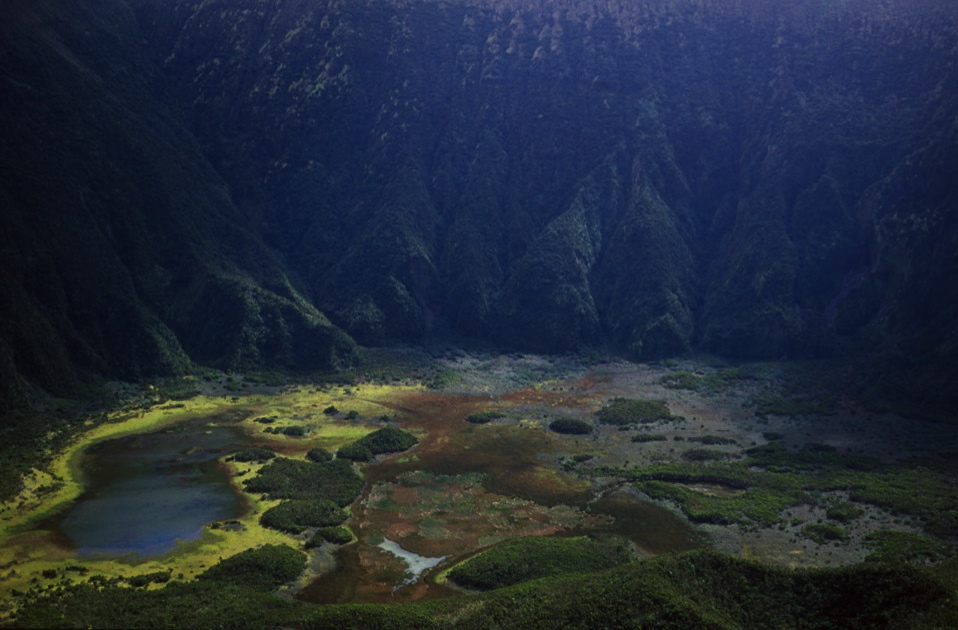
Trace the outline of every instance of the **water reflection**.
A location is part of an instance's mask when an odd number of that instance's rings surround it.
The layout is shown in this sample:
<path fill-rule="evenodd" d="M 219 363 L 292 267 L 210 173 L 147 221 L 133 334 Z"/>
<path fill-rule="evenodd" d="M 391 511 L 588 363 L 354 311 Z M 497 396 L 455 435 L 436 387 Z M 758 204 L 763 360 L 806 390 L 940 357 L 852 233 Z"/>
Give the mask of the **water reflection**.
<path fill-rule="evenodd" d="M 54 519 L 53 527 L 72 542 L 80 556 L 157 555 L 173 550 L 178 541 L 196 539 L 208 522 L 241 516 L 245 508 L 244 501 L 231 486 L 227 473 L 217 466 L 217 458 L 243 443 L 242 435 L 230 426 L 209 426 L 206 422 L 196 421 L 157 432 L 113 440 L 94 446 L 85 453 L 83 468 L 87 489 L 69 510 Z"/>

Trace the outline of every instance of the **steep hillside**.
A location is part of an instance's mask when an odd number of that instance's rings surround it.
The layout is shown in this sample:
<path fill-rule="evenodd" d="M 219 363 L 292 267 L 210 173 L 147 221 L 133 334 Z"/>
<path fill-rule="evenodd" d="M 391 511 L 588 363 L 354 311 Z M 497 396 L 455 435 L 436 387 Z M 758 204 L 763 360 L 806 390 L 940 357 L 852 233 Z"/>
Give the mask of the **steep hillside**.
<path fill-rule="evenodd" d="M 0 6 L 0 117 L 4 122 L 0 143 L 0 205 L 0 323 L 0 407 L 7 409 L 29 403 L 41 391 L 67 395 L 91 375 L 132 379 L 181 372 L 192 360 L 247 367 L 266 362 L 304 368 L 328 366 L 350 343 L 293 286 L 277 258 L 254 232 L 234 205 L 227 186 L 202 155 L 195 141 L 166 104 L 161 78 L 144 55 L 133 12 L 121 1 L 72 2 L 17 0 Z"/>
<path fill-rule="evenodd" d="M 324 366 L 347 344 L 333 324 L 367 344 L 436 336 L 481 338 L 536 351 L 565 351 L 603 345 L 645 361 L 698 350 L 747 359 L 876 353 L 905 389 L 955 400 L 958 305 L 955 171 L 958 103 L 956 11 L 938 2 L 726 2 L 571 0 L 565 2 L 471 1 L 123 0 L 14 2 L 2 6 L 3 138 L 2 292 L 0 363 L 5 400 L 26 396 L 30 383 L 61 390 L 87 372 L 129 377 L 175 371 L 190 359 L 227 365 Z"/>
<path fill-rule="evenodd" d="M 854 2 L 841 9 L 808 6 L 782 11 L 768 3 L 663 3 L 361 2 L 327 3 L 244 1 L 162 2 L 135 0 L 142 24 L 180 102 L 191 106 L 193 132 L 268 242 L 282 252 L 335 322 L 365 342 L 417 337 L 436 330 L 498 339 L 516 346 L 557 352 L 605 342 L 640 359 L 660 358 L 695 348 L 739 358 L 794 357 L 873 347 L 908 356 L 942 353 L 940 341 L 954 344 L 957 301 L 950 281 L 955 191 L 944 162 L 955 160 L 955 16 L 932 6 Z M 932 294 L 939 303 L 934 317 L 928 311 Z"/>

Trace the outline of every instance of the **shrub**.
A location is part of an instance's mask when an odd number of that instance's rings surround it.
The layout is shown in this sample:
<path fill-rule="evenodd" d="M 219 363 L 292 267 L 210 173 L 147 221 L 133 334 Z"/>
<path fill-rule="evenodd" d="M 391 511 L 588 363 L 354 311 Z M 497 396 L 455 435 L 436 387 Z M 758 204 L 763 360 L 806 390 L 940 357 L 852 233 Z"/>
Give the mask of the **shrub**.
<path fill-rule="evenodd" d="M 366 462 L 372 460 L 374 455 L 370 449 L 366 446 L 358 441 L 346 445 L 337 450 L 337 457 L 341 459 L 360 462 Z"/>
<path fill-rule="evenodd" d="M 664 402 L 640 399 L 615 398 L 611 400 L 608 406 L 598 411 L 595 415 L 601 423 L 619 426 L 638 423 L 651 423 L 656 421 L 673 419 L 674 417 Z"/>
<path fill-rule="evenodd" d="M 660 383 L 664 386 L 671 389 L 678 389 L 694 391 L 698 389 L 703 379 L 691 372 L 685 371 L 675 371 L 664 376 L 660 379 Z"/>
<path fill-rule="evenodd" d="M 247 491 L 265 494 L 274 499 L 328 499 L 341 506 L 346 506 L 358 497 L 364 484 L 348 461 L 338 460 L 320 463 L 293 460 L 285 458 L 277 458 L 259 471 L 258 475 L 244 482 Z"/>
<path fill-rule="evenodd" d="M 395 427 L 385 427 L 367 435 L 360 439 L 339 449 L 337 456 L 354 461 L 369 461 L 376 455 L 385 453 L 405 451 L 415 445 L 418 441 L 412 434 Z"/>
<path fill-rule="evenodd" d="M 263 526 L 296 534 L 300 533 L 309 527 L 323 527 L 343 524 L 347 517 L 346 513 L 330 500 L 289 500 L 281 503 L 264 512 L 259 521 Z"/>
<path fill-rule="evenodd" d="M 843 523 L 847 523 L 863 515 L 865 511 L 850 502 L 841 502 L 829 506 L 826 511 L 826 517 Z"/>
<path fill-rule="evenodd" d="M 307 549 L 320 546 L 327 541 L 333 544 L 340 545 L 347 544 L 353 540 L 353 536 L 349 528 L 342 526 L 329 526 L 325 527 L 320 527 L 306 544 Z"/>
<path fill-rule="evenodd" d="M 210 581 L 251 586 L 259 588 L 273 588 L 297 578 L 303 570 L 306 560 L 305 554 L 284 545 L 265 545 L 255 549 L 249 549 L 219 562 L 198 577 L 199 581 Z"/>
<path fill-rule="evenodd" d="M 333 455 L 328 450 L 321 448 L 315 448 L 310 450 L 306 453 L 306 457 L 313 462 L 322 463 L 330 461 L 333 459 Z"/>
<path fill-rule="evenodd" d="M 696 436 L 688 438 L 688 441 L 701 443 L 707 445 L 725 445 L 736 444 L 735 440 L 727 437 L 710 435 L 706 435 L 704 436 Z"/>
<path fill-rule="evenodd" d="M 504 417 L 507 415 L 502 412 L 494 410 L 480 412 L 469 415 L 465 421 L 475 424 L 485 424 Z"/>
<path fill-rule="evenodd" d="M 450 579 L 463 586 L 485 590 L 499 588 L 538 578 L 566 573 L 593 571 L 611 567 L 629 561 L 632 557 L 627 546 L 615 539 L 599 540 L 588 538 L 549 538 L 527 537 L 508 540 L 485 551 L 454 568 L 449 574 Z"/>
<path fill-rule="evenodd" d="M 879 530 L 867 534 L 864 539 L 865 546 L 873 550 L 865 559 L 866 562 L 921 562 L 927 560 L 937 560 L 941 557 L 945 549 L 943 544 L 925 535 L 910 532 L 889 530 Z"/>
<path fill-rule="evenodd" d="M 820 544 L 824 544 L 835 541 L 847 541 L 849 537 L 848 533 L 842 528 L 836 525 L 827 523 L 812 523 L 804 527 L 800 532 L 803 536 Z"/>
<path fill-rule="evenodd" d="M 260 447 L 250 447 L 235 454 L 229 459 L 240 462 L 258 462 L 271 460 L 276 457 L 275 453 L 269 449 Z"/>
<path fill-rule="evenodd" d="M 551 422 L 549 427 L 552 431 L 563 434 L 582 435 L 591 433 L 593 429 L 591 424 L 574 418 L 559 418 Z"/>
<path fill-rule="evenodd" d="M 631 437 L 631 442 L 636 443 L 641 443 L 661 441 L 667 441 L 667 436 L 660 434 L 641 433 L 635 435 Z"/>

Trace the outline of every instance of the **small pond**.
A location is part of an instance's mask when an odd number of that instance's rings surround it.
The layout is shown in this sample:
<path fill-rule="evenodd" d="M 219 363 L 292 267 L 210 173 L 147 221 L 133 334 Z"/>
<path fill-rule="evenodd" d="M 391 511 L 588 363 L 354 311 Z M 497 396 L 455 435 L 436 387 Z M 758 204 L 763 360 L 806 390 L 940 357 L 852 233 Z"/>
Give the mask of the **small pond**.
<path fill-rule="evenodd" d="M 107 441 L 93 446 L 85 452 L 82 466 L 86 490 L 69 509 L 53 518 L 49 525 L 72 544 L 80 556 L 160 555 L 172 550 L 178 542 L 197 538 L 206 524 L 218 520 L 241 516 L 246 508 L 242 498 L 231 485 L 227 473 L 216 463 L 219 456 L 244 445 L 244 435 L 233 426 L 212 424 L 206 419 L 181 424 L 159 431 Z"/>

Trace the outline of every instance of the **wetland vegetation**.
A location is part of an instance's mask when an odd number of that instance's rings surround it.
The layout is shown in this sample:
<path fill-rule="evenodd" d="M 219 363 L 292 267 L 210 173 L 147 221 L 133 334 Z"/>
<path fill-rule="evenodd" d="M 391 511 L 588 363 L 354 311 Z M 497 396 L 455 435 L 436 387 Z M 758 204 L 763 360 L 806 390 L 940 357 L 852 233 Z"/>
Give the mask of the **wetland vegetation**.
<path fill-rule="evenodd" d="M 46 477 L 62 479 L 60 494 L 27 490 L 3 512 L 4 614 L 16 626 L 228 625 L 271 625 L 378 624 L 384 627 L 530 627 L 542 622 L 541 605 L 574 626 L 599 613 L 613 625 L 626 614 L 655 623 L 650 606 L 674 611 L 665 626 L 689 623 L 725 628 L 767 622 L 803 627 L 800 618 L 864 628 L 880 614 L 919 627 L 952 621 L 958 508 L 947 427 L 931 443 L 899 441 L 914 420 L 831 398 L 827 384 L 818 389 L 790 375 L 795 366 L 749 365 L 749 378 L 712 376 L 731 369 L 688 360 L 681 371 L 723 386 L 675 387 L 674 366 L 457 352 L 434 359 L 437 370 L 456 374 L 442 390 L 408 379 L 379 383 L 369 365 L 326 381 L 268 386 L 252 383 L 217 394 L 215 377 L 207 394 L 118 413 L 109 421 L 76 433 L 74 446 L 53 459 Z M 159 555 L 78 557 L 74 544 L 39 518 L 85 502 L 78 474 L 109 441 L 182 426 L 185 421 L 209 431 L 222 424 L 241 437 L 212 454 L 247 507 L 241 514 L 210 522 L 198 538 Z M 877 584 L 865 604 L 838 614 L 822 603 L 856 595 L 864 578 Z M 756 408 L 755 400 L 814 400 L 795 414 L 793 406 Z M 268 426 L 304 428 L 304 437 L 262 431 L 264 417 Z M 404 554 L 428 563 L 411 575 Z M 794 595 L 795 589 L 820 603 L 812 604 Z M 306 609 L 297 599 L 326 604 Z M 453 585 L 487 592 L 467 595 Z"/>

